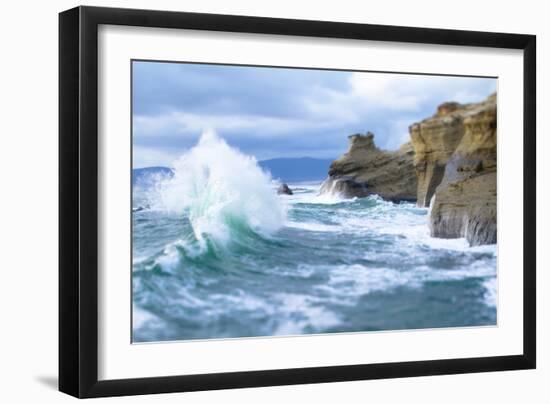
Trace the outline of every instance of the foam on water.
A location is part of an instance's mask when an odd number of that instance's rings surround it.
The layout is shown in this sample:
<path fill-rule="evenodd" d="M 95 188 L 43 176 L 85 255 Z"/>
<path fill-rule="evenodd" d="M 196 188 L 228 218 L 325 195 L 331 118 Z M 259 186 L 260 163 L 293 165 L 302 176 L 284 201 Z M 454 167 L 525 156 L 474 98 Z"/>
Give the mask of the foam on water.
<path fill-rule="evenodd" d="M 334 193 L 319 193 L 319 184 L 301 184 L 295 187 L 291 185 L 291 189 L 295 189 L 294 194 L 286 197 L 285 202 L 292 205 L 297 203 L 322 204 L 330 205 L 353 201 L 357 198 L 345 198 L 338 194 Z"/>
<path fill-rule="evenodd" d="M 487 290 L 484 301 L 489 305 L 495 305 L 496 293 L 496 270 L 489 262 L 477 261 L 467 267 L 449 270 L 421 266 L 405 271 L 394 268 L 384 267 L 371 267 L 357 264 L 351 265 L 341 265 L 331 269 L 329 280 L 325 285 L 319 285 L 318 289 L 329 292 L 331 297 L 335 297 L 343 304 L 355 305 L 357 297 L 380 291 L 389 291 L 398 287 L 418 288 L 428 282 L 458 281 L 468 279 L 485 279 L 482 284 Z"/>
<path fill-rule="evenodd" d="M 338 226 L 324 224 L 312 222 L 304 222 L 288 221 L 286 224 L 287 227 L 295 228 L 305 230 L 316 232 L 336 232 L 340 231 Z"/>
<path fill-rule="evenodd" d="M 134 304 L 132 310 L 132 327 L 135 328 L 139 328 L 148 322 L 153 321 L 157 318 L 152 314 L 145 310 L 141 309 Z"/>
<path fill-rule="evenodd" d="M 497 278 L 496 277 L 485 280 L 482 285 L 487 289 L 484 295 L 485 302 L 488 306 L 497 307 L 498 291 L 498 285 Z"/>
<path fill-rule="evenodd" d="M 342 320 L 333 312 L 322 307 L 319 303 L 319 299 L 311 295 L 292 294 L 282 293 L 274 296 L 279 302 L 280 313 L 282 320 L 273 333 L 275 335 L 284 335 L 301 334 L 309 327 L 316 329 L 328 328 L 340 324 Z"/>
<path fill-rule="evenodd" d="M 362 233 L 373 232 L 383 235 L 393 235 L 403 237 L 412 245 L 423 245 L 435 249 L 442 249 L 460 251 L 493 253 L 496 257 L 496 245 L 488 245 L 471 247 L 465 238 L 447 239 L 431 237 L 428 224 L 429 208 L 421 208 L 412 203 L 401 203 L 397 204 L 383 199 L 376 195 L 371 195 L 363 200 L 374 202 L 374 206 L 367 209 L 357 209 L 345 215 L 337 216 L 338 225 L 329 225 L 312 222 L 300 222 L 288 221 L 286 226 L 313 231 L 336 231 L 348 233 Z M 317 204 L 322 205 L 351 204 L 363 201 L 357 198 L 346 198 L 334 193 L 318 193 L 319 185 L 302 186 L 302 190 L 287 198 L 286 203 L 291 205 L 300 204 Z"/>

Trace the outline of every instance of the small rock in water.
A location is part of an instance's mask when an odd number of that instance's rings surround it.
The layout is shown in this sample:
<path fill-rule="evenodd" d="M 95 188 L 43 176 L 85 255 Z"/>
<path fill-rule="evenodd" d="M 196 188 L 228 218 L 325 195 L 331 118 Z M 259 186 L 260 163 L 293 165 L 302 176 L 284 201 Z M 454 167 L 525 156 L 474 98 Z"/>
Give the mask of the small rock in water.
<path fill-rule="evenodd" d="M 293 195 L 293 193 L 286 183 L 281 183 L 283 184 L 280 184 L 277 190 L 277 194 L 280 194 Z"/>
<path fill-rule="evenodd" d="M 132 211 L 134 213 L 142 211 L 148 209 L 150 209 L 150 206 L 148 205 L 144 205 L 146 206 L 138 206 L 137 208 L 133 208 Z"/>

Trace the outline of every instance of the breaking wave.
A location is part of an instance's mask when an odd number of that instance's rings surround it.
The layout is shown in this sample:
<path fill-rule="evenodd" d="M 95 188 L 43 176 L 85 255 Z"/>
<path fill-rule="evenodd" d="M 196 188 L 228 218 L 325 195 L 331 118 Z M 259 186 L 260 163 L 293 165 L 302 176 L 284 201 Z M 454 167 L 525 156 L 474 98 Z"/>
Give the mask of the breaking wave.
<path fill-rule="evenodd" d="M 268 237 L 281 228 L 285 220 L 285 207 L 274 192 L 270 176 L 259 167 L 255 158 L 246 155 L 231 147 L 213 132 L 204 132 L 197 145 L 181 156 L 174 164 L 174 173 L 172 177 L 160 182 L 155 190 L 158 194 L 158 208 L 181 216 L 182 220 L 188 220 L 193 233 L 185 238 L 186 242 L 195 241 L 202 253 L 210 247 L 225 248 L 234 243 L 242 243 L 244 238 L 259 236 Z"/>

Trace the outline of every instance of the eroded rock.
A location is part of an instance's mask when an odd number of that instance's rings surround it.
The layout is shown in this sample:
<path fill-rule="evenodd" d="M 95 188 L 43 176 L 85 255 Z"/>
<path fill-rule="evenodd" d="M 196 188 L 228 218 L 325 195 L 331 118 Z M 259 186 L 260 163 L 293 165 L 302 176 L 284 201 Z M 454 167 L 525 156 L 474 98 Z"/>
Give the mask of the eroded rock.
<path fill-rule="evenodd" d="M 417 187 L 417 179 L 413 164 L 414 151 L 410 143 L 405 143 L 398 151 L 387 151 L 379 149 L 374 142 L 374 135 L 370 132 L 364 135 L 358 134 L 349 136 L 349 151 L 332 163 L 329 170 L 329 176 L 320 189 L 322 193 L 336 193 L 346 197 L 364 197 L 372 194 L 376 194 L 387 200 L 396 201 L 416 201 Z"/>
<path fill-rule="evenodd" d="M 492 244 L 496 242 L 496 157 L 496 134 L 497 116 L 496 95 L 494 94 L 481 103 L 446 107 L 440 106 L 435 116 L 410 127 L 411 139 L 416 152 L 415 167 L 418 177 L 418 205 L 429 206 L 431 199 L 430 220 L 430 229 L 432 237 L 453 238 L 466 237 L 470 245 Z"/>

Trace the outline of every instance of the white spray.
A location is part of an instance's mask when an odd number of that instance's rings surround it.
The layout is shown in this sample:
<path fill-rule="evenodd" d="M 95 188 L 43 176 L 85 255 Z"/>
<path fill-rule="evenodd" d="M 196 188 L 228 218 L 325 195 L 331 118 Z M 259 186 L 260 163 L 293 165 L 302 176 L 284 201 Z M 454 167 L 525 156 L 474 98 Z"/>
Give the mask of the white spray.
<path fill-rule="evenodd" d="M 281 227 L 285 220 L 285 209 L 272 186 L 270 176 L 259 167 L 255 158 L 244 154 L 229 145 L 211 130 L 203 133 L 197 145 L 189 150 L 174 163 L 174 176 L 160 184 L 160 197 L 162 205 L 166 209 L 189 217 L 195 236 L 203 249 L 206 245 L 206 235 L 219 243 L 226 244 L 232 239 L 234 226 L 244 226 L 263 235 L 270 235 Z"/>

